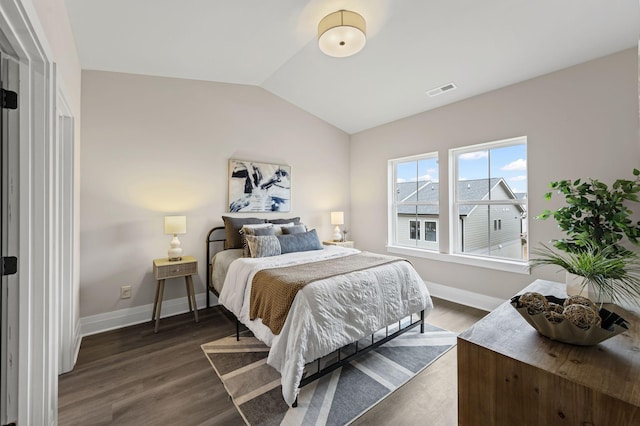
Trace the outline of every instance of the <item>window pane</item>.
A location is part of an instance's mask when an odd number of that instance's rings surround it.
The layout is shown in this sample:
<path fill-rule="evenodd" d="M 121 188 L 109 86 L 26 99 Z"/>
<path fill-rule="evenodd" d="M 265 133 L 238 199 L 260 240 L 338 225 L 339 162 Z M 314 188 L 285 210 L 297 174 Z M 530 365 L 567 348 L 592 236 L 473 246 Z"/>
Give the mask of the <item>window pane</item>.
<path fill-rule="evenodd" d="M 458 199 L 462 201 L 473 200 L 480 200 L 489 193 L 490 184 L 491 184 L 489 173 L 489 150 L 477 150 L 479 151 L 460 153 L 457 157 L 457 161 Z"/>
<path fill-rule="evenodd" d="M 417 178 L 418 172 L 418 161 L 409 161 L 405 162 L 397 163 L 396 168 L 396 202 L 415 202 L 419 183 Z"/>
<path fill-rule="evenodd" d="M 459 238 L 457 244 L 461 253 L 476 255 L 496 257 L 519 260 L 526 259 L 527 253 L 526 210 L 524 204 L 515 204 L 513 205 L 463 205 L 458 208 Z"/>
<path fill-rule="evenodd" d="M 502 179 L 512 194 L 508 195 L 504 194 L 499 198 L 495 191 L 491 191 L 491 199 L 501 199 L 510 198 L 514 195 L 519 199 L 526 197 L 527 181 L 527 171 L 526 148 L 526 144 L 520 144 L 495 148 L 490 150 L 490 176 L 492 180 L 497 182 Z"/>
<path fill-rule="evenodd" d="M 398 207 L 398 210 L 396 216 L 396 228 L 395 243 L 402 246 L 418 247 L 418 240 L 416 239 L 417 231 L 415 224 L 418 220 L 417 213 L 417 206 L 403 205 Z"/>
<path fill-rule="evenodd" d="M 421 202 L 438 203 L 439 194 L 438 177 L 438 163 L 436 158 L 425 159 L 419 160 L 417 165 L 418 169 L 418 180 L 419 184 L 418 186 L 417 201 Z"/>
<path fill-rule="evenodd" d="M 521 199 L 526 196 L 527 178 L 526 144 L 518 144 L 457 154 L 458 200 L 464 201 L 488 199 L 489 200 L 514 198 L 512 196 L 493 191 L 501 180 L 505 182 L 511 192 Z"/>

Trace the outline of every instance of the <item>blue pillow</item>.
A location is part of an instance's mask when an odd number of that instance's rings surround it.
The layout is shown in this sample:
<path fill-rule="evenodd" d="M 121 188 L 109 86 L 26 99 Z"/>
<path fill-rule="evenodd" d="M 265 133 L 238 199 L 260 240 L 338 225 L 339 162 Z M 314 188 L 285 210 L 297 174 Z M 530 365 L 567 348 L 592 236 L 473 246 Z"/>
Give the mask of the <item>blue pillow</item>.
<path fill-rule="evenodd" d="M 316 250 L 322 250 L 323 247 L 318 237 L 316 230 L 312 229 L 311 231 L 295 234 L 288 234 L 278 235 L 277 238 L 279 240 L 282 254 L 297 252 Z"/>

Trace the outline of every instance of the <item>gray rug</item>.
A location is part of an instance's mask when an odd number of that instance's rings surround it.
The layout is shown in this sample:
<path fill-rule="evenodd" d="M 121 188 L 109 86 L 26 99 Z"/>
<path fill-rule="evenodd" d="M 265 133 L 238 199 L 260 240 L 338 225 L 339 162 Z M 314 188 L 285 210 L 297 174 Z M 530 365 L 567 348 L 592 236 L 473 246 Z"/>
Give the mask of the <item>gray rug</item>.
<path fill-rule="evenodd" d="M 456 334 L 427 324 L 423 335 L 419 333 L 419 327 L 415 328 L 361 357 L 302 388 L 298 398 L 298 407 L 289 409 L 282 397 L 279 372 L 267 364 L 268 347 L 249 334 L 236 341 L 235 335 L 202 345 L 203 350 L 247 424 L 256 426 L 279 425 L 344 425 L 350 423 L 405 383 L 454 346 L 456 342 Z M 361 348 L 370 343 L 370 338 L 358 342 Z M 331 355 L 323 359 L 322 363 L 330 361 Z"/>

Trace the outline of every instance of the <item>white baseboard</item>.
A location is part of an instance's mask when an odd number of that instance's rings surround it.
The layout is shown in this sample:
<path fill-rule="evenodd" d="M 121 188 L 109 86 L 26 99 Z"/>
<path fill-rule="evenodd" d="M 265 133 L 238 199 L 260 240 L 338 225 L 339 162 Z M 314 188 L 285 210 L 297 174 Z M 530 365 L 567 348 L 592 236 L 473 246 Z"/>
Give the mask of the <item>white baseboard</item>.
<path fill-rule="evenodd" d="M 440 284 L 425 281 L 431 295 L 435 297 L 460 304 L 487 311 L 491 311 L 497 307 L 505 301 L 501 299 L 473 292 Z"/>
<path fill-rule="evenodd" d="M 139 306 L 80 318 L 80 336 L 86 336 L 137 324 L 151 321 L 153 307 L 152 303 L 147 305 Z M 189 310 L 187 297 L 185 297 L 163 301 L 161 312 L 161 318 L 188 312 Z M 196 304 L 201 308 L 206 306 L 206 293 L 200 293 L 196 295 Z"/>

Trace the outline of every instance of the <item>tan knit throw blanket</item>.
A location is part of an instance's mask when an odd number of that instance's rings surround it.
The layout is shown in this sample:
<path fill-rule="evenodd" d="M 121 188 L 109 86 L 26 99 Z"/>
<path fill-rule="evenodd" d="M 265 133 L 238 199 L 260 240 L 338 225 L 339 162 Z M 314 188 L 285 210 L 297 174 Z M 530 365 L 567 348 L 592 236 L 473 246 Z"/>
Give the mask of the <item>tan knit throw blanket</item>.
<path fill-rule="evenodd" d="M 400 258 L 370 253 L 363 252 L 338 258 L 284 267 L 262 270 L 256 273 L 252 281 L 250 305 L 250 320 L 261 318 L 263 323 L 276 335 L 280 333 L 297 292 L 306 285 L 312 282 L 389 263 L 407 260 Z"/>

